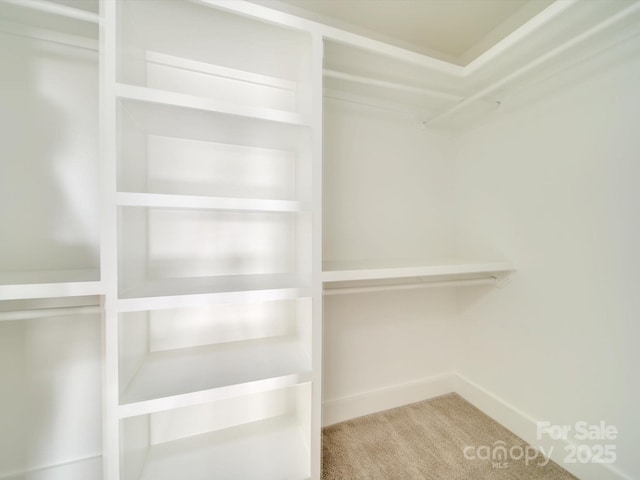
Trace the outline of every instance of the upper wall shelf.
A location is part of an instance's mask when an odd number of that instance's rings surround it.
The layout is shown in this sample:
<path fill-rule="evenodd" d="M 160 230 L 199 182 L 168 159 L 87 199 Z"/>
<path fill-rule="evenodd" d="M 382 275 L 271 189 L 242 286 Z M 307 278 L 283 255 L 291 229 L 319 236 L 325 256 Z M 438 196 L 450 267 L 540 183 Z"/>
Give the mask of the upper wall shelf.
<path fill-rule="evenodd" d="M 640 14 L 640 2 L 558 2 L 552 4 L 476 59 L 465 66 L 455 65 L 388 45 L 322 25 L 317 26 L 324 38 L 325 96 L 355 103 L 371 102 L 374 106 L 382 100 L 396 103 L 409 113 L 418 108 L 425 126 L 457 130 L 472 125 L 494 113 L 499 106 L 505 104 L 524 92 L 540 95 L 550 91 L 543 85 L 563 79 L 569 71 L 587 64 L 599 63 L 624 49 L 632 50 L 637 37 Z M 361 98 L 352 98 L 356 92 Z"/>
<path fill-rule="evenodd" d="M 393 58 L 331 40 L 325 38 L 324 45 L 323 93 L 326 99 L 336 100 L 393 110 L 424 120 L 430 116 L 465 98 L 464 91 L 459 88 L 461 81 L 444 76 L 434 76 L 427 68 L 408 64 Z"/>
<path fill-rule="evenodd" d="M 508 261 L 489 261 L 455 258 L 430 261 L 424 261 L 402 262 L 398 261 L 382 262 L 324 262 L 322 277 L 325 288 L 325 294 L 352 293 L 363 291 L 415 288 L 425 286 L 451 286 L 469 284 L 497 284 L 505 279 L 507 275 L 515 270 L 513 264 Z"/>
<path fill-rule="evenodd" d="M 438 111 L 453 102 L 461 101 L 464 97 L 443 90 L 416 86 L 396 81 L 388 81 L 372 76 L 363 76 L 337 71 L 325 69 L 323 74 L 324 80 L 324 98 L 338 100 L 411 113 L 415 116 L 426 117 L 429 112 Z"/>

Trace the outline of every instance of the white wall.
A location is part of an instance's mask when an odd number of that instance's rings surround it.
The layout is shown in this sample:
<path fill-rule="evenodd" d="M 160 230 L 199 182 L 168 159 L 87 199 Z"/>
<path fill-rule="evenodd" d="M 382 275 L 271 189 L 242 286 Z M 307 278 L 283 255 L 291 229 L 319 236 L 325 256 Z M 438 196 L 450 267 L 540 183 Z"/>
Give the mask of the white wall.
<path fill-rule="evenodd" d="M 374 109 L 326 99 L 324 117 L 325 152 L 324 157 L 324 261 L 414 259 L 451 254 L 454 246 L 449 212 L 452 205 L 452 137 L 422 130 L 417 122 L 392 116 Z M 416 388 L 424 394 L 425 385 L 415 386 L 427 378 L 450 372 L 453 366 L 451 335 L 455 312 L 454 293 L 448 289 L 374 293 L 325 296 L 324 329 L 324 405 L 340 405 L 356 395 L 362 400 L 350 414 L 360 415 L 392 406 L 380 389 L 396 388 L 392 403 L 415 401 Z M 338 420 L 328 407 L 325 411 L 325 422 Z"/>
<path fill-rule="evenodd" d="M 457 369 L 459 373 L 533 419 L 573 425 L 580 420 L 596 423 L 602 420 L 619 428 L 615 468 L 635 478 L 640 470 L 640 457 L 636 451 L 640 440 L 640 383 L 637 368 L 640 363 L 640 290 L 640 238 L 640 58 L 636 55 L 619 64 L 599 64 L 599 69 L 576 71 L 559 92 L 540 85 L 539 95 L 510 99 L 519 106 L 511 108 L 507 98 L 498 116 L 461 137 L 455 168 L 459 249 L 466 252 L 513 259 L 518 271 L 511 284 L 486 296 L 479 289 L 459 291 L 460 318 Z"/>
<path fill-rule="evenodd" d="M 101 423 L 102 414 L 101 388 L 100 321 L 99 315 L 87 314 L 12 321 L 0 321 L 0 376 L 2 380 L 0 402 L 0 478 L 13 478 L 12 474 L 100 456 L 102 452 Z"/>

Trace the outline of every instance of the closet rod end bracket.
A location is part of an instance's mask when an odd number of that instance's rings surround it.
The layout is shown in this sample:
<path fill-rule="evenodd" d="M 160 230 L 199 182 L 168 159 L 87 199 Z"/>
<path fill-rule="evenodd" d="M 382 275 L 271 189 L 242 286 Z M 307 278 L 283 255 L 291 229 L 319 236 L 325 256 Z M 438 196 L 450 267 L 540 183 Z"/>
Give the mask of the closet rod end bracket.
<path fill-rule="evenodd" d="M 502 288 L 511 282 L 511 272 L 506 272 L 494 275 L 493 276 L 495 283 L 496 287 L 501 288 Z"/>

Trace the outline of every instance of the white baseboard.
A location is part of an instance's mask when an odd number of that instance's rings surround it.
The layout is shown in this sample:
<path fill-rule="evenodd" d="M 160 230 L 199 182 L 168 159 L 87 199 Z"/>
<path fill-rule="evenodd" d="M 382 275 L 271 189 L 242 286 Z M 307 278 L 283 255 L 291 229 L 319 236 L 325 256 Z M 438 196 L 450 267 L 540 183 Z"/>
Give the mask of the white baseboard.
<path fill-rule="evenodd" d="M 330 400 L 323 402 L 323 426 L 331 425 L 343 421 L 381 411 L 420 401 L 453 392 L 454 378 L 453 372 L 425 378 L 417 381 L 395 385 L 381 389 L 366 392 L 346 397 Z"/>
<path fill-rule="evenodd" d="M 542 449 L 545 453 L 551 452 L 551 459 L 581 480 L 634 480 L 632 477 L 618 470 L 614 464 L 582 463 L 565 463 L 567 441 L 556 441 L 546 438 L 540 441 L 537 437 L 537 420 L 465 377 L 455 372 L 451 372 L 419 380 L 323 402 L 323 427 L 347 420 L 454 392 L 458 394 L 470 403 L 527 442 L 532 445 Z"/>
<path fill-rule="evenodd" d="M 537 422 L 546 419 L 535 419 L 507 402 L 459 374 L 454 374 L 454 391 L 470 403 L 533 446 L 540 448 L 546 453 L 551 452 L 551 459 L 581 480 L 633 480 L 633 478 L 621 472 L 612 464 L 588 463 L 565 463 L 564 460 L 567 454 L 566 448 L 570 443 L 563 440 L 553 441 L 546 436 L 541 440 L 537 438 Z"/>

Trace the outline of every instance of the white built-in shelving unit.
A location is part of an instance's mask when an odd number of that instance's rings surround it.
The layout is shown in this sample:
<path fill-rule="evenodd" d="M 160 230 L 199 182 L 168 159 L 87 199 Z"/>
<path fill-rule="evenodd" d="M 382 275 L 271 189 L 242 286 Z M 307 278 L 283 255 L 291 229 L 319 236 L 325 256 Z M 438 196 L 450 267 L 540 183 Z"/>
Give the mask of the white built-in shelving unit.
<path fill-rule="evenodd" d="M 40 0 L 0 1 L 0 99 L 2 123 L 2 161 L 0 177 L 0 343 L 0 479 L 102 479 L 102 380 L 100 296 L 103 292 L 99 268 L 98 93 L 98 1 L 57 2 Z"/>
<path fill-rule="evenodd" d="M 1 56 L 13 69 L 1 80 L 11 118 L 4 150 L 14 160 L 3 163 L 2 193 L 15 208 L 1 210 L 6 233 L 0 240 L 0 334 L 3 375 L 11 393 L 2 397 L 3 422 L 16 434 L 0 436 L 0 479 L 139 480 L 233 478 L 320 479 L 321 340 L 322 290 L 349 293 L 349 288 L 405 286 L 411 279 L 494 278 L 510 269 L 505 264 L 385 265 L 344 265 L 321 272 L 322 97 L 375 105 L 424 118 L 423 111 L 459 101 L 464 90 L 447 81 L 448 91 L 420 79 L 425 67 L 403 62 L 371 69 L 380 54 L 339 38 L 327 38 L 323 26 L 245 2 L 199 1 L 3 0 L 0 5 Z"/>
<path fill-rule="evenodd" d="M 313 179 L 315 143 L 319 137 L 319 101 L 312 96 L 313 49 L 309 33 L 249 18 L 212 5 L 173 1 L 148 2 L 124 1 L 108 7 L 105 19 L 105 104 L 106 142 L 117 145 L 105 159 L 107 180 L 105 211 L 115 227 L 105 240 L 107 383 L 115 385 L 107 402 L 105 449 L 108 455 L 107 476 L 123 480 L 184 478 L 190 480 L 210 478 L 311 478 L 319 468 L 319 456 L 310 450 L 318 446 L 319 407 L 311 404 L 312 395 L 319 394 L 318 349 L 313 317 L 319 306 L 320 283 L 313 278 L 314 251 L 312 227 L 314 190 L 320 179 Z"/>
<path fill-rule="evenodd" d="M 321 459 L 322 295 L 440 286 L 501 285 L 515 269 L 511 261 L 449 256 L 462 246 L 450 221 L 454 204 L 447 184 L 450 132 L 496 110 L 512 89 L 521 90 L 599 52 L 636 37 L 640 8 L 636 2 L 558 2 L 467 65 L 452 64 L 252 2 L 241 0 L 0 0 L 0 95 L 3 138 L 0 183 L 0 368 L 3 391 L 0 403 L 0 480 L 92 480 L 319 479 Z M 363 298 L 356 295 L 334 302 L 355 309 Z"/>

